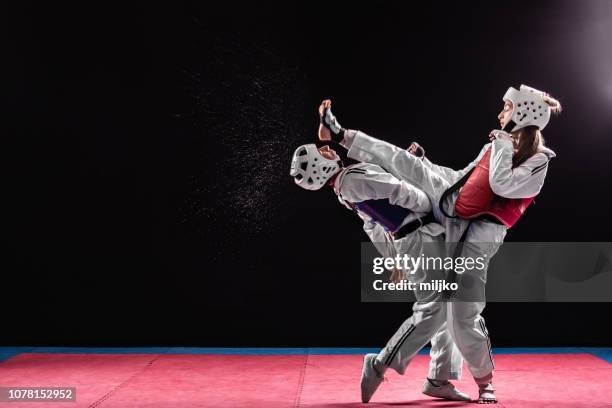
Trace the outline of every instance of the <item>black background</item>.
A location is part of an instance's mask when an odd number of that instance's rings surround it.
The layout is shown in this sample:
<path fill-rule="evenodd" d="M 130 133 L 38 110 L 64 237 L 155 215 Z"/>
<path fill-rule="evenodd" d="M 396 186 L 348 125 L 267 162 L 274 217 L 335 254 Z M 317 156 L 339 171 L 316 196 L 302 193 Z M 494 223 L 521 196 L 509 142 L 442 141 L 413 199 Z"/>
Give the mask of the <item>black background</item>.
<path fill-rule="evenodd" d="M 607 1 L 570 2 L 440 3 L 418 8 L 414 2 L 389 1 L 372 4 L 309 2 L 224 2 L 154 6 L 38 6 L 26 4 L 4 13 L 7 40 L 3 94 L 7 97 L 3 151 L 6 164 L 6 254 L 0 305 L 4 318 L 2 344 L 266 346 L 380 346 L 410 312 L 410 304 L 361 304 L 359 290 L 359 243 L 367 239 L 356 216 L 339 205 L 331 191 L 308 192 L 295 187 L 288 175 L 291 154 L 297 145 L 314 140 L 317 127 L 316 107 L 322 98 L 331 97 L 341 123 L 404 146 L 418 139 L 434 162 L 460 169 L 474 158 L 495 126 L 506 88 L 524 83 L 549 92 L 564 104 L 565 112 L 551 122 L 543 134 L 558 156 L 551 164 L 546 185 L 536 203 L 508 234 L 507 241 L 610 241 L 610 214 L 612 94 L 611 7 Z M 612 311 L 611 304 L 490 304 L 484 314 L 495 345 L 611 345 L 605 318 Z"/>

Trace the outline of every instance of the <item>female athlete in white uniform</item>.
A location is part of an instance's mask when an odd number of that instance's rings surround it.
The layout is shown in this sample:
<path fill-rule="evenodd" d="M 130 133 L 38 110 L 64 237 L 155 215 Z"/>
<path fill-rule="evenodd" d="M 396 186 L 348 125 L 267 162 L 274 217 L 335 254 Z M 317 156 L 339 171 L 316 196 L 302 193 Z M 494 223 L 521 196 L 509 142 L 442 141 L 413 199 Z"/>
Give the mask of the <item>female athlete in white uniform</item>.
<path fill-rule="evenodd" d="M 541 132 L 548 122 L 552 113 L 560 112 L 561 106 L 559 102 L 545 93 L 523 85 L 519 90 L 510 87 L 504 96 L 504 106 L 498 117 L 502 128 L 511 132 L 495 130 L 488 135 L 492 143 L 485 145 L 475 160 L 462 170 L 458 171 L 436 165 L 410 154 L 405 150 L 366 135 L 362 132 L 343 129 L 331 112 L 331 101 L 323 101 L 320 107 L 322 117 L 319 137 L 323 140 L 336 140 L 348 149 L 348 156 L 356 160 L 380 165 L 393 175 L 423 190 L 434 204 L 433 212 L 438 222 L 445 227 L 447 242 L 465 241 L 460 253 L 463 258 L 485 256 L 489 260 L 495 255 L 506 234 L 506 230 L 518 220 L 534 197 L 540 192 L 546 176 L 549 160 L 556 155 L 545 146 Z M 494 367 L 487 330 L 481 313 L 485 306 L 484 289 L 486 282 L 486 268 L 480 270 L 474 269 L 465 278 L 472 282 L 469 301 L 451 301 L 446 304 L 449 330 L 479 387 L 479 403 L 496 403 L 492 381 Z M 461 285 L 462 276 L 458 274 L 459 290 L 456 297 L 461 300 L 465 286 Z M 379 357 L 377 363 L 384 366 L 384 360 Z"/>

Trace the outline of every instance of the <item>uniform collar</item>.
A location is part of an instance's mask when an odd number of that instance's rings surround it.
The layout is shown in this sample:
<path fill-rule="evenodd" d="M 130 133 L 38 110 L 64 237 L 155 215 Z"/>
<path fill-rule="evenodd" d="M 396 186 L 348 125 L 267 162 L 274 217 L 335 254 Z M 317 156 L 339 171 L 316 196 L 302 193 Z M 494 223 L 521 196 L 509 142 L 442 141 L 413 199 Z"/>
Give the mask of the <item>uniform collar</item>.
<path fill-rule="evenodd" d="M 549 148 L 545 146 L 540 146 L 538 149 L 539 152 L 546 154 L 549 159 L 552 158 L 556 157 L 556 153 L 552 150 Z"/>

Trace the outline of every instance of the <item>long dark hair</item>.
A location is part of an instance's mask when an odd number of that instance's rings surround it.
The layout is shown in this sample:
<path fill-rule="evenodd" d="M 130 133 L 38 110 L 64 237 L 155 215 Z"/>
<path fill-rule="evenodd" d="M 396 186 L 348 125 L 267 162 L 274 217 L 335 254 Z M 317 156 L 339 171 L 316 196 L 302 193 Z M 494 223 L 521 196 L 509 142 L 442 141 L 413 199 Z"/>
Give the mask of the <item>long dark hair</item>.
<path fill-rule="evenodd" d="M 542 135 L 537 126 L 527 126 L 518 131 L 515 137 L 518 142 L 517 143 L 516 150 L 513 156 L 513 168 L 518 166 L 537 153 L 539 149 L 539 147 L 544 145 L 544 140 Z"/>
<path fill-rule="evenodd" d="M 539 151 L 540 147 L 544 147 L 544 138 L 537 126 L 527 126 L 512 134 L 515 141 L 515 146 L 516 150 L 513 156 L 513 168 L 514 168 L 520 165 Z M 562 107 L 559 101 L 547 94 L 546 93 L 543 97 L 544 102 L 549 106 L 553 114 L 558 114 L 562 111 Z"/>

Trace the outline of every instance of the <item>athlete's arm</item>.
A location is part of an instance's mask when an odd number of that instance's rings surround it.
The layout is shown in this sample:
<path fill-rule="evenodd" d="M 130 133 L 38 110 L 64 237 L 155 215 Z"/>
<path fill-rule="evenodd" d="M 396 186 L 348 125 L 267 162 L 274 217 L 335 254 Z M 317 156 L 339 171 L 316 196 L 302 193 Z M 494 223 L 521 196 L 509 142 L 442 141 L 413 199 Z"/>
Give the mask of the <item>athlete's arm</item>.
<path fill-rule="evenodd" d="M 537 153 L 519 166 L 512 168 L 512 159 L 514 152 L 514 147 L 512 141 L 506 138 L 497 138 L 492 143 L 492 149 L 490 163 L 489 181 L 491 188 L 495 194 L 508 198 L 527 198 L 536 196 L 540 191 L 542 187 L 546 176 L 549 159 L 547 155 L 543 153 Z"/>

